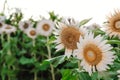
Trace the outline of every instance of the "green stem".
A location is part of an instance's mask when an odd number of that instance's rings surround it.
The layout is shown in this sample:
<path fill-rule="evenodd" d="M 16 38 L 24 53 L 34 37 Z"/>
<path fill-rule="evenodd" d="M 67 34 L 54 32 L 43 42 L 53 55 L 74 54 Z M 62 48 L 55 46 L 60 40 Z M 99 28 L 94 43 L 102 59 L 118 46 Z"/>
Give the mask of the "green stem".
<path fill-rule="evenodd" d="M 8 43 L 10 47 L 10 34 L 7 34 Z M 10 48 L 9 46 L 8 51 L 7 54 L 10 55 L 11 55 L 11 51 Z"/>
<path fill-rule="evenodd" d="M 37 80 L 37 72 L 34 72 L 34 80 Z"/>
<path fill-rule="evenodd" d="M 80 61 L 78 59 L 78 69 L 81 70 Z"/>
<path fill-rule="evenodd" d="M 35 70 L 34 75 L 34 80 L 37 80 L 37 72 Z M 32 42 L 33 47 L 35 47 L 35 39 L 33 39 Z M 36 54 L 34 53 L 32 53 L 35 59 L 36 59 Z"/>
<path fill-rule="evenodd" d="M 52 80 L 55 80 L 55 77 L 54 68 L 52 64 L 50 64 L 52 77 Z M 48 43 L 47 45 L 48 54 L 48 58 L 51 59 L 51 52 L 49 44 Z M 47 37 L 47 44 L 48 42 L 49 41 L 49 37 Z"/>
<path fill-rule="evenodd" d="M 9 46 L 7 54 L 10 55 L 11 55 L 10 44 L 10 34 L 7 34 L 7 38 Z M 9 75 L 8 73 L 8 80 L 12 80 L 11 79 Z M 10 69 L 10 65 L 8 65 L 8 69 Z"/>

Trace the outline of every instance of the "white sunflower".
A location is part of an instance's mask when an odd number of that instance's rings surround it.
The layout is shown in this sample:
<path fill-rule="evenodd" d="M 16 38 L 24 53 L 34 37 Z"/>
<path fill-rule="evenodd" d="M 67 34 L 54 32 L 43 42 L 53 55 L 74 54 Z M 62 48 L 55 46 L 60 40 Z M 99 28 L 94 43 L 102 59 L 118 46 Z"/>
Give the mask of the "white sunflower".
<path fill-rule="evenodd" d="M 29 28 L 33 27 L 33 23 L 32 25 L 31 21 L 22 21 L 20 22 L 19 23 L 19 29 L 24 32 Z"/>
<path fill-rule="evenodd" d="M 31 39 L 35 39 L 37 36 L 37 32 L 35 28 L 31 28 L 27 29 L 26 33 L 28 37 L 33 38 Z"/>
<path fill-rule="evenodd" d="M 119 11 L 115 11 L 115 13 L 110 15 L 110 16 L 107 17 L 108 21 L 109 22 L 105 24 L 106 32 L 110 37 L 115 36 L 116 38 L 116 36 L 120 38 L 120 11 L 118 10 Z"/>
<path fill-rule="evenodd" d="M 54 26 L 54 22 L 50 20 L 42 19 L 44 20 L 39 21 L 36 28 L 37 32 L 41 35 L 46 36 L 50 36 L 53 30 Z"/>
<path fill-rule="evenodd" d="M 58 23 L 60 24 L 56 25 L 57 27 L 58 28 L 54 29 L 55 30 L 54 34 L 56 35 L 56 40 L 54 41 L 57 45 L 56 48 L 57 50 L 55 51 L 58 51 L 64 48 L 65 48 L 65 55 L 69 58 L 72 54 L 72 53 L 76 48 L 77 50 L 77 42 L 79 41 L 79 37 L 84 36 L 85 33 L 87 32 L 86 29 L 85 29 L 82 27 L 77 26 L 77 24 L 73 24 L 75 23 L 71 21 L 69 25 L 67 24 L 69 23 L 64 24 L 66 23 Z"/>
<path fill-rule="evenodd" d="M 117 71 L 119 80 L 120 80 L 120 70 Z"/>
<path fill-rule="evenodd" d="M 103 40 L 103 37 L 99 35 L 95 37 L 94 38 L 94 34 L 90 33 L 88 34 L 86 34 L 83 39 L 83 37 L 80 37 L 79 43 L 77 43 L 77 45 L 78 49 L 75 51 L 74 52 L 75 55 L 73 56 L 75 56 L 79 59 L 81 60 L 81 64 L 80 64 L 91 76 L 92 72 L 99 71 L 106 71 L 104 70 L 109 69 L 108 63 L 110 65 L 111 63 L 112 65 L 115 57 L 113 52 L 111 51 L 112 47 L 110 44 L 106 44 L 107 42 L 107 40 Z"/>
<path fill-rule="evenodd" d="M 16 27 L 6 24 L 5 25 L 3 29 L 3 31 L 7 34 L 15 33 L 16 31 Z"/>

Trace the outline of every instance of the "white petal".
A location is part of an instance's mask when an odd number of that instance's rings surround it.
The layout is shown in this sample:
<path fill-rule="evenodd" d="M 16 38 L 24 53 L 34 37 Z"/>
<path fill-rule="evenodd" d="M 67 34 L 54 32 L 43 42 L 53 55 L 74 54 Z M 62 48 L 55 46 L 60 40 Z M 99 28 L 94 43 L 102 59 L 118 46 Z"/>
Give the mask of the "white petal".
<path fill-rule="evenodd" d="M 72 54 L 72 50 L 66 49 L 65 50 L 65 56 L 67 56 L 69 58 Z"/>
<path fill-rule="evenodd" d="M 62 44 L 60 44 L 55 47 L 57 50 L 55 51 L 58 51 L 64 48 L 64 45 Z"/>

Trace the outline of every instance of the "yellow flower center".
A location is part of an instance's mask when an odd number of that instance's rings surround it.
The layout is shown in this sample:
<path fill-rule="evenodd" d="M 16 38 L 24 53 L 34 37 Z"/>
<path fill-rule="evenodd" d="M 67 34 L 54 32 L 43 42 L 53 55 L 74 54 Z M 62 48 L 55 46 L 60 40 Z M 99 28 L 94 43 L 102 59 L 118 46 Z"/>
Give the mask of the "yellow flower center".
<path fill-rule="evenodd" d="M 1 22 L 0 24 L 0 28 L 3 26 Z"/>
<path fill-rule="evenodd" d="M 77 49 L 77 43 L 79 40 L 80 34 L 81 34 L 79 30 L 80 29 L 78 29 L 74 27 L 66 27 L 65 29 L 64 27 L 61 33 L 61 40 L 64 45 L 67 49 L 73 49 L 71 50 Z"/>
<path fill-rule="evenodd" d="M 48 24 L 44 24 L 42 27 L 44 31 L 48 31 L 50 29 L 50 25 Z"/>
<path fill-rule="evenodd" d="M 120 21 L 116 21 L 115 24 L 115 28 L 120 29 Z"/>
<path fill-rule="evenodd" d="M 36 35 L 36 31 L 35 30 L 31 30 L 30 33 L 31 36 L 35 36 Z"/>
<path fill-rule="evenodd" d="M 102 53 L 100 49 L 94 44 L 87 44 L 84 48 L 84 49 L 83 53 L 84 51 L 84 57 L 87 62 L 91 65 L 94 66 L 98 64 L 102 59 Z"/>
<path fill-rule="evenodd" d="M 29 24 L 28 23 L 24 23 L 23 27 L 25 28 L 23 29 L 27 29 L 29 26 Z"/>

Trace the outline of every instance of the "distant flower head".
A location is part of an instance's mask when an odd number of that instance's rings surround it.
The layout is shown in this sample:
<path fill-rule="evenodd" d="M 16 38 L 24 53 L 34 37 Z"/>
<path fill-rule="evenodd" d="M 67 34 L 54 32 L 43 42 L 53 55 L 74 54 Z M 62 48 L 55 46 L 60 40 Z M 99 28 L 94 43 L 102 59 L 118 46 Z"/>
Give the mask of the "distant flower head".
<path fill-rule="evenodd" d="M 19 23 L 19 29 L 24 32 L 29 28 L 33 27 L 33 23 L 32 25 L 31 21 L 22 21 L 20 22 Z"/>
<path fill-rule="evenodd" d="M 46 36 L 50 36 L 52 32 L 55 25 L 53 24 L 55 23 L 50 20 L 42 19 L 44 20 L 39 21 L 36 28 L 37 32 L 41 35 Z"/>
<path fill-rule="evenodd" d="M 36 38 L 38 34 L 35 28 L 31 28 L 27 29 L 26 33 L 28 36 L 29 37 L 33 39 L 35 39 Z"/>
<path fill-rule="evenodd" d="M 3 30 L 6 34 L 10 34 L 16 32 L 16 27 L 6 24 L 3 29 Z"/>

